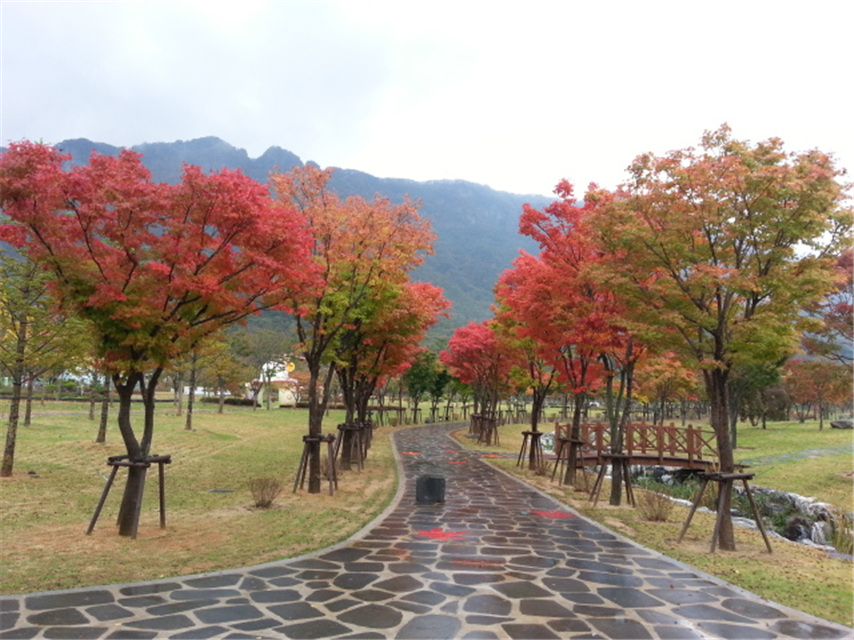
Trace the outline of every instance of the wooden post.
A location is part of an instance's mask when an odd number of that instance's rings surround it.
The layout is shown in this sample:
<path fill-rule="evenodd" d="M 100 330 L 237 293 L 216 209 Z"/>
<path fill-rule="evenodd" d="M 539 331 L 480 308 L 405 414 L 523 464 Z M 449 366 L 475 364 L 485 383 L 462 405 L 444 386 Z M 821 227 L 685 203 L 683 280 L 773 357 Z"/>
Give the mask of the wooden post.
<path fill-rule="evenodd" d="M 86 535 L 91 535 L 107 497 L 118 470 L 118 466 L 113 465 L 109 476 L 101 496 L 86 533 Z"/>
<path fill-rule="evenodd" d="M 159 491 L 160 513 L 160 528 L 165 530 L 166 526 L 165 493 L 165 482 L 164 461 L 158 461 L 159 473 Z"/>
<path fill-rule="evenodd" d="M 165 478 L 163 465 L 171 463 L 171 455 L 154 455 L 138 461 L 130 461 L 127 455 L 109 457 L 107 464 L 112 467 L 111 472 L 88 528 L 86 534 L 91 535 L 115 478 L 120 467 L 142 467 L 142 474 L 138 490 L 131 537 L 135 539 L 137 536 L 147 471 L 152 462 L 157 462 L 159 467 L 159 492 L 160 524 L 161 528 L 165 528 Z M 120 509 L 119 522 L 122 514 Z"/>

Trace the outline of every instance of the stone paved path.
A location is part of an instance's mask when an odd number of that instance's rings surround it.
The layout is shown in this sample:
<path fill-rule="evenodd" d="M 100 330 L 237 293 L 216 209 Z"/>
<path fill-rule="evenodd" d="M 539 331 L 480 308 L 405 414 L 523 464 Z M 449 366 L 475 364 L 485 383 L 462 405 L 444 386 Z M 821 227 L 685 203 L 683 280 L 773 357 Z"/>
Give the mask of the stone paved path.
<path fill-rule="evenodd" d="M 769 602 L 632 543 L 574 514 L 568 507 L 488 466 L 476 452 L 459 451 L 447 434 L 449 426 L 429 426 L 398 431 L 396 441 L 404 476 L 397 502 L 376 521 L 348 542 L 309 556 L 246 569 L 153 582 L 0 598 L 0 638 L 467 638 L 731 638 L 735 639 L 810 638 L 851 638 L 854 631 Z M 446 478 L 445 504 L 416 504 L 416 477 L 435 474 Z"/>

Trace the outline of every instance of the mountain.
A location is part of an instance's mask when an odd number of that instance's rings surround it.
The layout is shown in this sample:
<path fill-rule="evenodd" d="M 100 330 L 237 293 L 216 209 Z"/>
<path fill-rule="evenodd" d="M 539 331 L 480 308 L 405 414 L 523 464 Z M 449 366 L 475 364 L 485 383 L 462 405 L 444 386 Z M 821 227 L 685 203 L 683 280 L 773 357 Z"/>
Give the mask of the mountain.
<path fill-rule="evenodd" d="M 525 202 L 541 209 L 552 200 L 543 196 L 514 194 L 495 190 L 486 186 L 461 180 L 417 181 L 393 178 L 379 178 L 357 170 L 336 168 L 329 185 L 342 197 L 358 195 L 370 200 L 378 193 L 398 203 L 407 196 L 421 202 L 421 214 L 430 220 L 437 237 L 434 252 L 413 275 L 413 279 L 432 283 L 443 288 L 446 296 L 453 304 L 453 318 L 442 322 L 432 334 L 438 339 L 446 339 L 456 327 L 491 317 L 492 289 L 502 271 L 510 266 L 521 248 L 533 253 L 538 249 L 531 240 L 518 234 L 518 220 Z M 263 183 L 273 170 L 285 171 L 304 164 L 296 154 L 278 147 L 271 147 L 258 158 L 250 158 L 245 150 L 236 148 L 215 136 L 185 141 L 146 143 L 133 146 L 156 181 L 173 183 L 179 180 L 184 163 L 196 165 L 207 171 L 224 168 L 237 169 Z M 85 163 L 93 150 L 106 155 L 118 154 L 122 148 L 83 139 L 59 142 L 56 147 L 71 155 L 73 164 Z"/>

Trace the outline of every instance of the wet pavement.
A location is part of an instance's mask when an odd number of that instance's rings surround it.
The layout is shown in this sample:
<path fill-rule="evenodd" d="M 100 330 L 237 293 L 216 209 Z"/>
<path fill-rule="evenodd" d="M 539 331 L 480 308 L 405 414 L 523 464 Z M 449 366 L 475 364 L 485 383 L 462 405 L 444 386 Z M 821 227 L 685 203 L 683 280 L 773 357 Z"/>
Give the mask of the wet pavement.
<path fill-rule="evenodd" d="M 345 543 L 312 555 L 250 568 L 167 580 L 0 598 L 0 638 L 200 639 L 205 638 L 539 638 L 692 639 L 852 638 L 854 630 L 777 605 L 628 541 L 582 518 L 565 505 L 489 466 L 480 453 L 461 450 L 447 434 L 451 427 L 438 425 L 400 430 L 394 436 L 404 479 L 395 502 L 381 517 Z M 422 504 L 431 492 L 441 492 L 441 481 L 422 481 L 422 493 L 416 494 L 417 477 L 444 477 L 444 503 Z"/>

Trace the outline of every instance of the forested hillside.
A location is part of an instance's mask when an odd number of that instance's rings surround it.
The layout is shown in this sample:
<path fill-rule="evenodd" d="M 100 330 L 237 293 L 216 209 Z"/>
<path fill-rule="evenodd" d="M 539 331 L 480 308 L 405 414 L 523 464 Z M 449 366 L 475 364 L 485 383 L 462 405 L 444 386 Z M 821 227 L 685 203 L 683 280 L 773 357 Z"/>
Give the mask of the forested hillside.
<path fill-rule="evenodd" d="M 448 180 L 421 182 L 394 178 L 380 178 L 352 169 L 336 169 L 331 184 L 340 196 L 359 195 L 369 199 L 378 193 L 398 203 L 408 196 L 421 202 L 421 214 L 431 219 L 436 236 L 435 251 L 415 273 L 414 278 L 441 286 L 453 304 L 453 317 L 436 328 L 434 336 L 448 338 L 455 327 L 488 318 L 493 297 L 492 289 L 500 273 L 508 267 L 522 248 L 531 251 L 536 249 L 531 240 L 518 234 L 518 219 L 525 202 L 541 208 L 551 200 L 542 196 L 527 196 L 497 191 L 486 186 L 460 180 Z M 142 154 L 144 163 L 156 181 L 173 182 L 178 181 L 184 163 L 200 166 L 203 170 L 238 169 L 257 180 L 265 183 L 272 170 L 286 171 L 294 166 L 302 166 L 303 161 L 292 152 L 273 146 L 258 158 L 250 158 L 245 150 L 236 148 L 219 138 L 208 137 L 189 141 L 146 143 L 133 146 L 133 150 Z M 85 163 L 93 149 L 103 154 L 114 154 L 120 151 L 119 147 L 82 139 L 60 141 L 56 146 L 72 156 L 74 163 Z"/>

